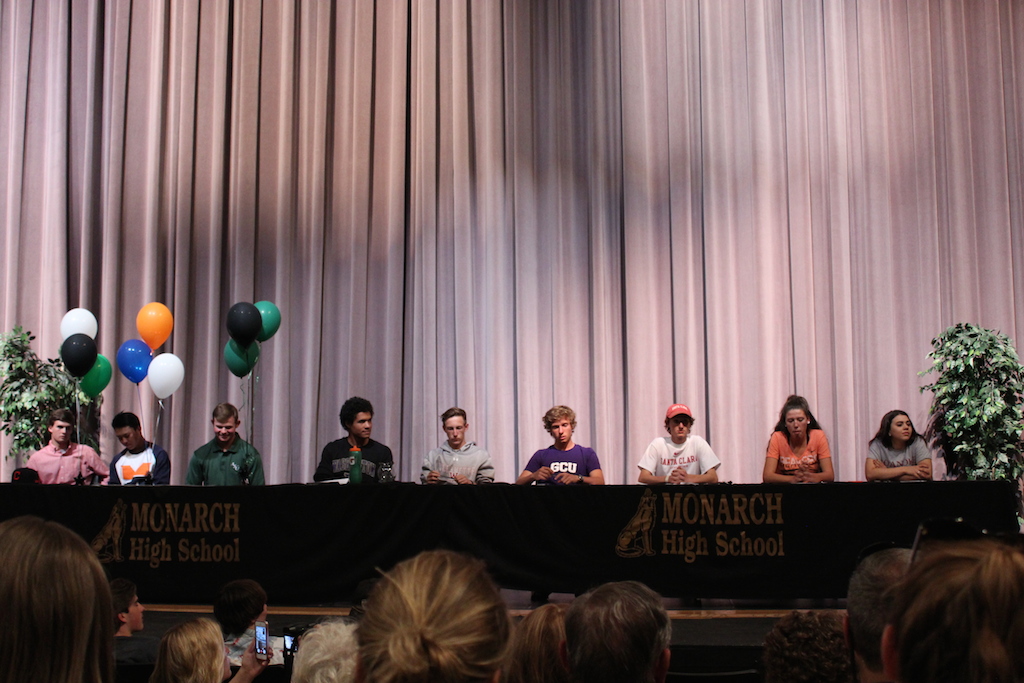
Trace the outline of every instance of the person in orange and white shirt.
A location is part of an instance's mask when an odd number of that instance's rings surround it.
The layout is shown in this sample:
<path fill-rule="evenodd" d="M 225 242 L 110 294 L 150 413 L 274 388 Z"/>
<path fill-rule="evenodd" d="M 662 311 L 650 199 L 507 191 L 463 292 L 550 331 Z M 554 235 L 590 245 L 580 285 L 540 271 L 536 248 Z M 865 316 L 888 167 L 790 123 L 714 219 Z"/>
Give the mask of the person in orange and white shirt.
<path fill-rule="evenodd" d="M 122 412 L 113 417 L 112 426 L 119 441 L 125 448 L 115 456 L 110 465 L 111 474 L 109 485 L 155 484 L 170 485 L 171 467 L 169 456 L 162 447 L 146 440 L 142 432 L 140 419 L 134 413 Z"/>
<path fill-rule="evenodd" d="M 685 404 L 672 404 L 666 412 L 665 427 L 670 436 L 656 438 L 647 448 L 638 465 L 640 471 L 638 481 L 642 484 L 655 484 L 714 483 L 718 481 L 717 470 L 722 463 L 703 437 L 689 434 L 694 422 L 691 410 Z"/>
<path fill-rule="evenodd" d="M 101 483 L 105 482 L 109 475 L 109 468 L 92 447 L 72 442 L 70 437 L 76 421 L 74 413 L 66 409 L 57 409 L 50 413 L 47 428 L 51 438 L 49 443 L 30 457 L 25 466 L 38 472 L 41 484 L 91 484 L 94 478 Z"/>
<path fill-rule="evenodd" d="M 814 417 L 805 398 L 791 394 L 782 408 L 778 422 L 768 444 L 763 475 L 763 483 L 816 483 L 834 480 L 834 471 L 827 437 Z"/>

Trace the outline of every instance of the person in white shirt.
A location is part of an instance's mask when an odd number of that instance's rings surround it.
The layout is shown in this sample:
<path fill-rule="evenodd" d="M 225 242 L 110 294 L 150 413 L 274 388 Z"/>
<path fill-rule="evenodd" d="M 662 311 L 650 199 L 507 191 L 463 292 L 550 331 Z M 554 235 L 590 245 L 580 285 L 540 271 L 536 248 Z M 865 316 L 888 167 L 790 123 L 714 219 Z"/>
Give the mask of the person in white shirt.
<path fill-rule="evenodd" d="M 114 417 L 112 424 L 116 436 L 124 448 L 111 462 L 109 485 L 125 485 L 142 483 L 170 485 L 171 467 L 169 456 L 162 447 L 146 440 L 142 432 L 141 423 L 137 415 L 129 412 L 121 412 Z"/>
<path fill-rule="evenodd" d="M 689 434 L 694 422 L 691 410 L 685 404 L 672 404 L 666 412 L 665 427 L 670 436 L 655 438 L 647 448 L 638 465 L 640 471 L 638 481 L 642 484 L 714 483 L 718 481 L 717 470 L 721 462 L 709 445 L 702 437 Z"/>

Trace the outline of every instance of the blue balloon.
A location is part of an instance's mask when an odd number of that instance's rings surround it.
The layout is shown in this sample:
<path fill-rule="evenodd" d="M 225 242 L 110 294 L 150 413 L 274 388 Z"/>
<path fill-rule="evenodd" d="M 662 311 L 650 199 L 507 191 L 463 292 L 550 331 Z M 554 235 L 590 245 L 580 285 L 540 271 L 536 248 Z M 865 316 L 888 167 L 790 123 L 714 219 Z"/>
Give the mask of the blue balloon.
<path fill-rule="evenodd" d="M 118 368 L 123 375 L 132 382 L 137 384 L 147 377 L 149 366 L 152 360 L 152 351 L 146 343 L 140 340 L 128 340 L 121 345 L 117 353 L 116 360 Z"/>

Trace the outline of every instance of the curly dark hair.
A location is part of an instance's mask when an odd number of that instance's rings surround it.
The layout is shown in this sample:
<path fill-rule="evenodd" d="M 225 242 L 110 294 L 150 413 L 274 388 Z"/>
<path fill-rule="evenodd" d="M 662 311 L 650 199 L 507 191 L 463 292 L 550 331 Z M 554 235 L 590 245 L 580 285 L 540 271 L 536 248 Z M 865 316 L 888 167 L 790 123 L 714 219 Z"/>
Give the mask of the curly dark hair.
<path fill-rule="evenodd" d="M 765 683 L 854 683 L 854 674 L 844 636 L 842 618 L 835 611 L 806 612 L 794 611 L 780 619 L 765 638 L 763 654 L 764 678 Z"/>
<path fill-rule="evenodd" d="M 346 400 L 343 404 L 339 414 L 339 418 L 342 426 L 347 432 L 354 422 L 358 414 L 362 412 L 369 413 L 372 417 L 374 412 L 372 405 L 369 400 L 355 396 Z"/>

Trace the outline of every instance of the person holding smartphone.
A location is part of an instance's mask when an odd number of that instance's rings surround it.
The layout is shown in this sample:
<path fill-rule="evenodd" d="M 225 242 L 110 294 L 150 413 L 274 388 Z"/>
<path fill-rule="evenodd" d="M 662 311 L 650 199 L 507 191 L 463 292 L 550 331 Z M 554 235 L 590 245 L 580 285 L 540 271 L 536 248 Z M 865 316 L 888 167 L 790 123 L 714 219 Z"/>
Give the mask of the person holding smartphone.
<path fill-rule="evenodd" d="M 269 635 L 267 623 L 267 594 L 259 583 L 250 579 L 240 579 L 225 584 L 220 590 L 213 606 L 214 616 L 220 624 L 229 661 L 232 666 L 239 666 L 245 653 L 251 646 L 255 646 L 257 659 L 267 656 L 273 666 L 283 664 L 283 638 Z M 265 654 L 259 651 L 265 649 Z"/>

